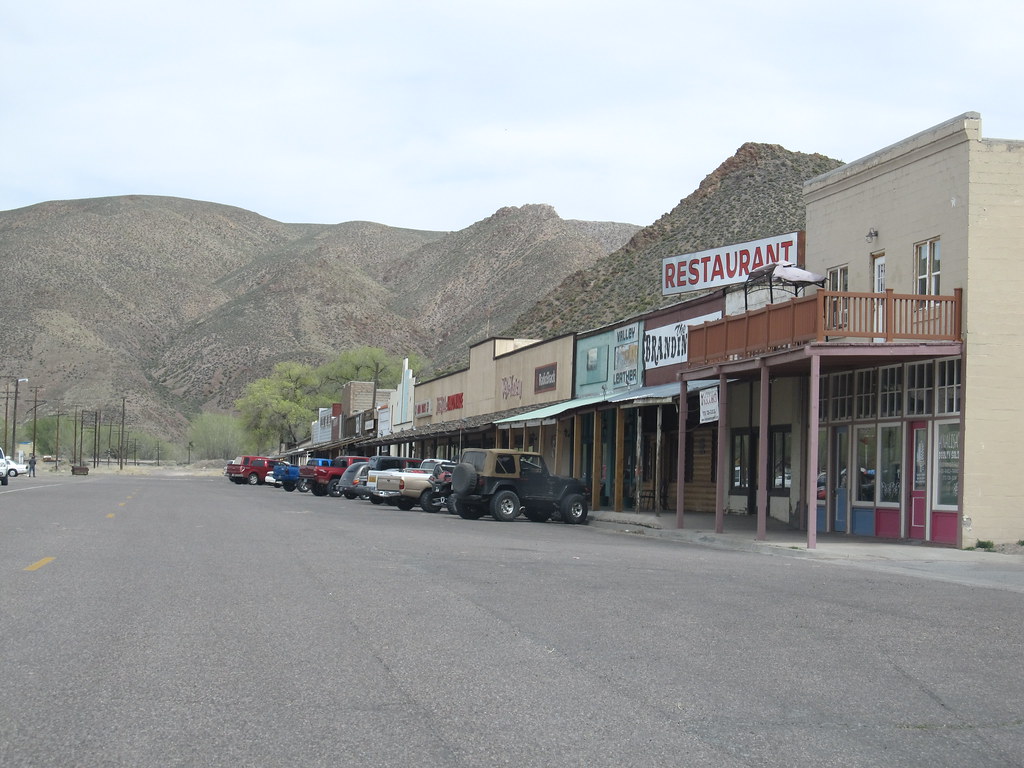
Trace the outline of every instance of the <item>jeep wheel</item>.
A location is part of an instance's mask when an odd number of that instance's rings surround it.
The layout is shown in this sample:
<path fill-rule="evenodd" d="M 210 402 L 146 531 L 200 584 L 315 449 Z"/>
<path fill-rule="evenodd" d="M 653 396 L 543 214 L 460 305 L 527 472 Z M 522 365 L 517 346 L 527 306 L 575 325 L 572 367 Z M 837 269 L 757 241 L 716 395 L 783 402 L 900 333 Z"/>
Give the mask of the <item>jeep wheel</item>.
<path fill-rule="evenodd" d="M 588 514 L 587 504 L 585 498 L 580 494 L 570 494 L 563 499 L 560 505 L 560 510 L 563 522 L 567 524 L 582 524 L 586 522 Z"/>
<path fill-rule="evenodd" d="M 339 481 L 336 477 L 328 483 L 327 490 L 328 495 L 334 498 L 339 498 L 341 495 L 341 491 Z"/>
<path fill-rule="evenodd" d="M 296 487 L 299 492 L 304 493 L 309 492 L 310 488 L 310 482 L 306 479 L 301 479 L 296 486 Z"/>
<path fill-rule="evenodd" d="M 427 489 L 420 495 L 419 503 L 423 511 L 433 513 L 439 511 L 442 505 L 435 493 L 431 489 Z"/>
<path fill-rule="evenodd" d="M 282 483 L 282 486 L 286 492 L 291 492 L 295 491 L 296 487 L 295 483 L 290 481 L 286 481 Z"/>
<path fill-rule="evenodd" d="M 527 507 L 522 511 L 525 517 L 532 522 L 544 523 L 550 518 L 551 512 L 547 509 L 540 509 Z"/>
<path fill-rule="evenodd" d="M 255 472 L 248 474 L 247 481 L 249 485 L 255 485 L 259 484 L 259 477 Z"/>
<path fill-rule="evenodd" d="M 477 482 L 477 473 L 475 467 L 469 463 L 460 463 L 455 466 L 452 472 L 452 488 L 454 492 L 464 494 L 468 492 L 476 486 Z"/>
<path fill-rule="evenodd" d="M 352 491 L 343 491 L 343 494 L 346 499 L 352 500 L 358 497 L 356 494 L 351 492 Z"/>
<path fill-rule="evenodd" d="M 514 521 L 519 514 L 521 505 L 518 497 L 512 490 L 500 490 L 492 498 L 490 504 L 490 513 L 495 520 L 506 522 Z"/>
<path fill-rule="evenodd" d="M 455 493 L 449 497 L 449 504 L 453 504 L 457 514 L 462 518 L 468 520 L 477 520 L 483 516 L 484 512 L 483 510 L 468 504 L 459 499 L 455 499 Z"/>

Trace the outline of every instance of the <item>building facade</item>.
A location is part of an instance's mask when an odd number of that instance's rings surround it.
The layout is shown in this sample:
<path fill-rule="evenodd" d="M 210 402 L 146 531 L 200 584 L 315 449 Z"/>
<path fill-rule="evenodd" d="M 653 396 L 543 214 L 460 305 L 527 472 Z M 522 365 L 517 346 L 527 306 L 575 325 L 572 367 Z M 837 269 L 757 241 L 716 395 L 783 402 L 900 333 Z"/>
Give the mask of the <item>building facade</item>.
<path fill-rule="evenodd" d="M 810 547 L 819 531 L 971 547 L 979 541 L 1016 541 L 1024 538 L 1024 517 L 1013 504 L 1011 443 L 1024 420 L 1011 390 L 1021 370 L 1020 276 L 1011 261 L 1024 243 L 1024 142 L 983 138 L 979 114 L 969 112 L 805 183 L 807 270 L 825 277 L 822 287 L 805 297 L 724 318 L 691 335 L 691 358 L 681 378 L 718 377 L 724 414 L 719 426 L 719 460 L 728 466 L 716 489 L 716 513 L 753 505 L 761 523 L 769 514 L 807 530 Z"/>

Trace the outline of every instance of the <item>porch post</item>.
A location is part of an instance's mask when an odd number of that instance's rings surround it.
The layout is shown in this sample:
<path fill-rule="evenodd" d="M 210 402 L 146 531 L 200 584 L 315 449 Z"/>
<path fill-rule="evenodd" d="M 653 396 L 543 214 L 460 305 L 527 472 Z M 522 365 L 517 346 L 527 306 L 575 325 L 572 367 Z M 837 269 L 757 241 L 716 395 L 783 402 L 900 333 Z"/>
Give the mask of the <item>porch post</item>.
<path fill-rule="evenodd" d="M 812 352 L 810 359 L 810 367 L 808 391 L 808 433 L 806 438 L 807 448 L 807 469 L 805 479 L 805 495 L 807 511 L 807 549 L 816 549 L 817 501 L 818 452 L 819 416 L 818 408 L 820 377 L 820 357 Z"/>
<path fill-rule="evenodd" d="M 660 403 L 657 407 L 654 461 L 654 487 L 656 508 L 659 513 L 664 509 L 664 499 L 662 495 L 663 477 L 662 457 L 661 454 L 662 450 L 663 412 L 663 407 Z"/>
<path fill-rule="evenodd" d="M 600 509 L 601 494 L 603 489 L 604 477 L 602 472 L 603 460 L 602 412 L 596 409 L 593 413 L 593 446 L 591 464 L 591 475 L 592 479 L 591 488 L 591 509 Z"/>
<path fill-rule="evenodd" d="M 678 413 L 677 464 L 676 521 L 676 529 L 684 529 L 685 479 L 686 429 L 688 408 L 687 399 L 687 381 L 682 379 Z"/>
<path fill-rule="evenodd" d="M 766 522 L 768 501 L 769 467 L 768 455 L 769 441 L 769 384 L 768 367 L 766 361 L 762 358 L 759 364 L 760 370 L 759 427 L 758 456 L 757 523 L 757 540 L 766 540 Z"/>
<path fill-rule="evenodd" d="M 719 372 L 719 412 L 717 428 L 718 437 L 717 454 L 716 498 L 715 515 L 715 533 L 723 533 L 728 485 L 731 469 L 728 465 L 729 446 L 727 417 L 727 380 L 725 374 Z"/>
<path fill-rule="evenodd" d="M 643 476 L 642 453 L 643 441 L 642 426 L 643 422 L 642 417 L 642 406 L 637 405 L 634 409 L 635 413 L 635 455 L 634 459 L 633 504 L 634 513 L 640 513 L 640 496 L 642 489 Z M 652 503 L 652 512 L 654 507 Z"/>
<path fill-rule="evenodd" d="M 620 513 L 624 510 L 625 458 L 624 454 L 625 448 L 625 431 L 624 414 L 622 406 L 618 405 L 615 409 L 615 459 L 613 491 L 614 495 L 613 510 Z"/>

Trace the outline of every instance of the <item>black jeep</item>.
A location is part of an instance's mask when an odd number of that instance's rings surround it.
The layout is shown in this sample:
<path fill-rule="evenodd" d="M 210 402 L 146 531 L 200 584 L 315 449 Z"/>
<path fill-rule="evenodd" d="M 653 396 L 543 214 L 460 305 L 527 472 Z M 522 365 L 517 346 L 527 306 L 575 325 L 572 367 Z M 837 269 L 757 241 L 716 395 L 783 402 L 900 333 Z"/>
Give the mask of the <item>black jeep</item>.
<path fill-rule="evenodd" d="M 463 452 L 460 462 L 452 471 L 452 492 L 448 499 L 449 508 L 465 519 L 478 519 L 487 513 L 499 521 L 512 521 L 522 512 L 530 521 L 543 522 L 556 515 L 566 524 L 586 523 L 588 512 L 587 499 L 590 492 L 582 481 L 550 474 L 542 455 L 537 453 L 500 449 L 468 449 Z"/>

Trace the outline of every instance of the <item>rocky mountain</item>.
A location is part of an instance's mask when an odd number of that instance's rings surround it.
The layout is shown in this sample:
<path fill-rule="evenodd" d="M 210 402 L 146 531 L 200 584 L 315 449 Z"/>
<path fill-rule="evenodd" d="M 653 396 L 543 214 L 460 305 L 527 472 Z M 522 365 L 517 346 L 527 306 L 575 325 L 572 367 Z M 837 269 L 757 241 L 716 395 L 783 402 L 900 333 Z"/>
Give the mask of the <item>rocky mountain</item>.
<path fill-rule="evenodd" d="M 823 155 L 791 152 L 777 145 L 747 143 L 703 180 L 698 189 L 654 223 L 637 232 L 625 246 L 596 263 L 567 277 L 563 284 L 548 292 L 506 329 L 505 335 L 546 338 L 569 332 L 594 328 L 681 300 L 682 296 L 662 297 L 660 271 L 663 258 L 805 229 L 805 212 L 802 199 L 802 182 L 843 164 Z"/>
<path fill-rule="evenodd" d="M 202 409 L 229 410 L 247 382 L 268 374 L 275 362 L 294 359 L 317 365 L 356 345 L 376 345 L 397 353 L 416 352 L 445 364 L 459 359 L 469 344 L 515 322 L 526 301 L 623 245 L 640 228 L 635 225 L 562 220 L 548 205 L 507 208 L 459 233 L 406 230 L 368 222 L 335 224 L 284 224 L 235 207 L 175 198 L 126 195 L 122 197 L 50 202 L 0 213 L 0 257 L 6 265 L 0 314 L 7 341 L 2 375 L 28 378 L 47 402 L 42 412 L 53 413 L 57 406 L 116 409 L 126 396 L 134 427 L 169 437 L 180 436 L 190 416 Z"/>
<path fill-rule="evenodd" d="M 459 232 L 414 231 L 367 222 L 289 225 L 231 206 L 167 197 L 133 196 L 50 202 L 0 213 L 0 258 L 5 266 L 0 321 L 7 340 L 0 376 L 29 378 L 49 414 L 58 406 L 115 409 L 127 398 L 132 427 L 173 439 L 182 435 L 190 417 L 201 410 L 229 410 L 247 382 L 267 375 L 275 363 L 291 359 L 317 365 L 356 345 L 378 346 L 397 354 L 416 353 L 434 360 L 437 371 L 466 362 L 469 345 L 494 335 L 540 338 L 593 328 L 678 300 L 660 296 L 660 264 L 664 257 L 804 228 L 802 182 L 842 164 L 825 156 L 794 153 L 774 145 L 747 144 L 704 180 L 698 189 L 650 226 L 564 220 L 548 205 L 509 206 Z"/>

